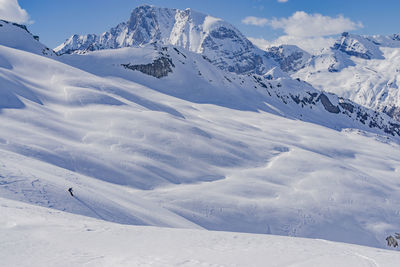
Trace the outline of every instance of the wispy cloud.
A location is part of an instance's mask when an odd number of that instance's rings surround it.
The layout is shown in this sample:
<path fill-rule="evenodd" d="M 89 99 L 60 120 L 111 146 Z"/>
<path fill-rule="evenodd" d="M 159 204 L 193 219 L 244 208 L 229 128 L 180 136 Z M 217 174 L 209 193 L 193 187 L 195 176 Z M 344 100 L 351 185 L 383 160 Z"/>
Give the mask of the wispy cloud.
<path fill-rule="evenodd" d="M 321 14 L 309 14 L 303 11 L 298 11 L 289 17 L 285 18 L 275 18 L 271 19 L 255 17 L 247 17 L 241 22 L 248 24 L 259 26 L 269 26 L 275 29 L 282 29 L 285 34 L 272 41 L 261 38 L 249 38 L 253 43 L 263 49 L 267 47 L 280 45 L 283 44 L 291 44 L 296 45 L 313 54 L 319 52 L 322 48 L 331 46 L 335 40 L 330 36 L 342 33 L 342 32 L 355 30 L 363 27 L 362 22 L 355 22 L 341 15 L 335 17 L 325 16 Z"/>
<path fill-rule="evenodd" d="M 311 36 L 326 36 L 338 34 L 347 31 L 355 30 L 363 27 L 362 22 L 355 22 L 350 19 L 340 15 L 336 17 L 325 16 L 317 13 L 313 14 L 309 14 L 303 11 L 298 11 L 288 18 L 275 18 L 271 19 L 249 16 L 243 19 L 242 23 L 249 25 L 262 26 L 268 25 L 275 29 L 282 29 L 287 35 L 304 37 Z"/>
<path fill-rule="evenodd" d="M 262 26 L 264 26 L 269 23 L 269 20 L 265 18 L 261 18 L 252 16 L 248 16 L 242 20 L 242 23 L 249 25 Z"/>
<path fill-rule="evenodd" d="M 274 46 L 287 45 L 295 45 L 308 52 L 311 54 L 319 54 L 322 50 L 332 46 L 335 42 L 335 38 L 329 37 L 300 37 L 284 35 L 274 40 L 268 40 L 261 38 L 254 38 L 248 37 L 249 40 L 255 45 L 262 49 L 266 49 L 266 48 Z"/>
<path fill-rule="evenodd" d="M 297 11 L 291 16 L 287 18 L 283 18 L 268 20 L 268 24 L 275 29 L 283 29 L 286 34 L 292 36 L 308 37 L 309 36 L 325 36 L 338 34 L 345 31 L 349 31 L 358 29 L 363 27 L 362 23 L 360 22 L 357 23 L 348 18 L 346 18 L 342 15 L 339 15 L 336 17 L 325 16 L 317 13 L 315 14 L 309 14 L 303 11 Z"/>
<path fill-rule="evenodd" d="M 279 3 L 284 3 L 288 2 L 288 0 L 278 0 Z"/>
<path fill-rule="evenodd" d="M 30 23 L 28 14 L 25 10 L 21 8 L 18 2 L 18 0 L 0 0 L 0 19 L 2 19 L 14 22 L 21 23 Z"/>

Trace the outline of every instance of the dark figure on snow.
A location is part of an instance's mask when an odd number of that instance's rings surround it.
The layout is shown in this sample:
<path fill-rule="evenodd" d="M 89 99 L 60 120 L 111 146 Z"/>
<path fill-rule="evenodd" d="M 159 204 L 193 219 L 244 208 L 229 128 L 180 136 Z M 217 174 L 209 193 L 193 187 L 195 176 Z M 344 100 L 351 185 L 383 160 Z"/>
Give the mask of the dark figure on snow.
<path fill-rule="evenodd" d="M 73 196 L 73 191 L 72 187 L 68 189 L 68 191 L 73 198 L 74 194 Z"/>

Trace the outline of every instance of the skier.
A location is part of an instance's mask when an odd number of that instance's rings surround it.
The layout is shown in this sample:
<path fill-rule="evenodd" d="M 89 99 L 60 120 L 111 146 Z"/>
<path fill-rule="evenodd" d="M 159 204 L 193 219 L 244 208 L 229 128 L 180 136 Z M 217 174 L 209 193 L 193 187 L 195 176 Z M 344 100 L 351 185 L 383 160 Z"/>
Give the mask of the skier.
<path fill-rule="evenodd" d="M 73 191 L 72 187 L 68 189 L 68 191 L 72 197 L 74 197 L 73 192 Z"/>

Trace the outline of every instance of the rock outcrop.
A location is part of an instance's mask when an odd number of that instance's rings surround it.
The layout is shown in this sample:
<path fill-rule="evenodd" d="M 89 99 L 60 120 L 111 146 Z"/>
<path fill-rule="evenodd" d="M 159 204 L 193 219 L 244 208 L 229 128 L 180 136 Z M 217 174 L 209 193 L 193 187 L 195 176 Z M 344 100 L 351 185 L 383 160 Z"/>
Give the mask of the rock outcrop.
<path fill-rule="evenodd" d="M 157 59 L 152 62 L 154 63 L 133 65 L 129 63 L 127 64 L 121 64 L 124 68 L 132 70 L 136 70 L 148 75 L 158 78 L 161 78 L 166 76 L 170 73 L 172 73 L 172 67 L 175 67 L 171 59 L 167 57 L 161 57 Z"/>

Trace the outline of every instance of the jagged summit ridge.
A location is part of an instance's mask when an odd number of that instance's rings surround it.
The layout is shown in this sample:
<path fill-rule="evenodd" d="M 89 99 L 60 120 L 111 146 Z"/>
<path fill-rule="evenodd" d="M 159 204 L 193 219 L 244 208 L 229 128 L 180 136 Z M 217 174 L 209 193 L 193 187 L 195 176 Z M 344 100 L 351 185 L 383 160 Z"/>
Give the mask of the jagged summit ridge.
<path fill-rule="evenodd" d="M 106 32 L 100 35 L 90 34 L 82 36 L 74 35 L 65 41 L 62 45 L 58 46 L 55 50 L 58 54 L 81 53 L 105 49 L 113 49 L 125 47 L 131 47 L 142 46 L 151 43 L 156 43 L 162 45 L 173 45 L 182 47 L 192 52 L 203 54 L 205 58 L 220 68 L 231 72 L 240 73 L 252 73 L 263 74 L 276 65 L 275 61 L 268 59 L 263 51 L 257 48 L 238 30 L 230 24 L 220 19 L 197 12 L 190 9 L 181 10 L 144 5 L 136 8 L 132 12 L 129 20 L 120 24 Z"/>
<path fill-rule="evenodd" d="M 225 28 L 235 28 L 222 20 L 188 9 L 182 10 L 166 8 L 161 8 L 148 5 L 144 5 L 136 8 L 132 11 L 130 18 L 127 22 L 120 23 L 115 27 L 100 35 L 90 34 L 82 36 L 74 35 L 68 39 L 61 45 L 55 49 L 59 54 L 69 53 L 77 51 L 91 51 L 103 49 L 111 49 L 134 46 L 139 46 L 155 42 L 159 42 L 163 44 L 170 44 L 180 46 L 193 52 L 199 53 L 203 52 L 202 44 L 209 34 L 223 23 Z M 237 30 L 233 30 L 238 34 L 245 39 Z M 214 31 L 211 35 L 215 36 L 217 35 Z M 248 45 L 252 46 L 250 42 Z"/>

